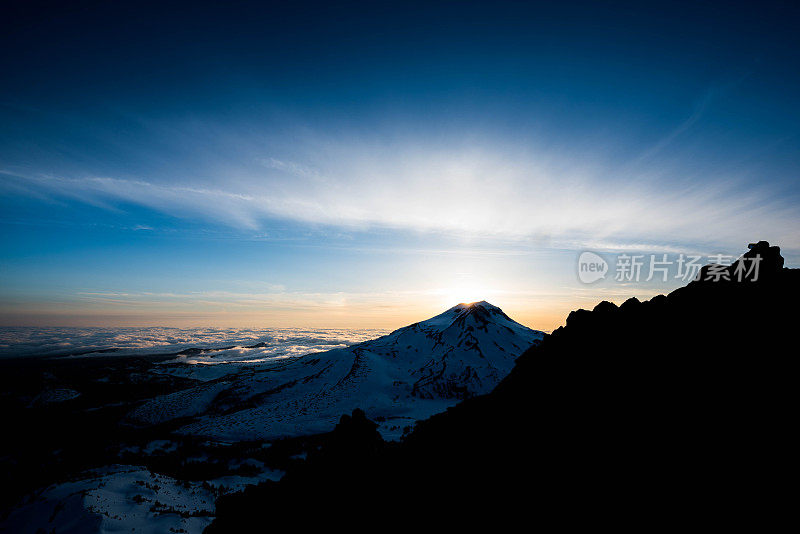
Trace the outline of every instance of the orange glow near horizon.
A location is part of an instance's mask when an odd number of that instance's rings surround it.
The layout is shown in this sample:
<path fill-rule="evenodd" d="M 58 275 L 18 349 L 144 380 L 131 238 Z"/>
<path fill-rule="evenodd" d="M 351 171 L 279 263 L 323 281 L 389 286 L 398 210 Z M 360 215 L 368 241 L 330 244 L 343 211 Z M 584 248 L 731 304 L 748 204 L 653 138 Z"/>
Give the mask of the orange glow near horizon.
<path fill-rule="evenodd" d="M 423 305 L 399 301 L 378 305 L 363 303 L 321 305 L 317 307 L 250 309 L 222 309 L 211 307 L 202 307 L 192 310 L 184 306 L 161 309 L 154 307 L 134 309 L 129 307 L 104 309 L 33 309 L 11 313 L 0 311 L 0 325 L 13 326 L 144 327 L 156 326 L 186 328 L 199 327 L 296 328 L 327 328 L 384 329 L 391 330 L 430 318 L 460 303 L 469 303 L 484 300 L 500 307 L 512 319 L 530 328 L 549 332 L 563 325 L 570 311 L 583 307 L 591 307 L 602 299 L 598 297 L 593 303 L 582 300 L 522 303 L 487 298 L 479 293 L 463 292 L 468 298 L 455 298 L 436 295 Z"/>

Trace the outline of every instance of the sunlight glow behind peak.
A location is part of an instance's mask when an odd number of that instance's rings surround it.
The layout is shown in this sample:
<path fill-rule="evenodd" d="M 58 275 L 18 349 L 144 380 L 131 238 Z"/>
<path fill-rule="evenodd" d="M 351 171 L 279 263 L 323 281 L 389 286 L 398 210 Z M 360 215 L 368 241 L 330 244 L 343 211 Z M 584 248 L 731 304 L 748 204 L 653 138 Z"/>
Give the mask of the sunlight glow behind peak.
<path fill-rule="evenodd" d="M 448 309 L 453 306 L 459 304 L 471 304 L 482 301 L 492 302 L 492 299 L 497 299 L 501 293 L 488 287 L 484 287 L 477 285 L 463 285 L 461 286 L 446 287 L 436 291 L 436 299 L 444 309 Z"/>

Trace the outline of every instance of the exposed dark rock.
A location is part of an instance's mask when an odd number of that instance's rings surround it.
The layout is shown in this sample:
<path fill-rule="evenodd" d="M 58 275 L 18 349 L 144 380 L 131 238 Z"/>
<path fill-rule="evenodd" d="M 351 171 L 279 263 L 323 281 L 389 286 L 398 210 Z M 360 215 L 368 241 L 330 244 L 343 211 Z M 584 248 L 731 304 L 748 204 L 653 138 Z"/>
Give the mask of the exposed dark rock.
<path fill-rule="evenodd" d="M 597 313 L 612 313 L 617 311 L 618 307 L 614 303 L 607 301 L 603 301 L 596 305 L 593 311 Z"/>
<path fill-rule="evenodd" d="M 311 506 L 319 522 L 304 516 L 304 526 L 379 519 L 374 527 L 477 528 L 490 524 L 495 529 L 534 522 L 541 525 L 555 521 L 564 528 L 578 524 L 609 528 L 698 525 L 765 529 L 780 523 L 780 511 L 790 507 L 785 483 L 796 455 L 793 421 L 796 417 L 796 350 L 793 337 L 800 286 L 800 270 L 785 269 L 778 249 L 760 241 L 729 269 L 761 253 L 761 276 L 715 282 L 701 279 L 669 294 L 643 302 L 631 298 L 618 308 L 608 303 L 571 313 L 565 325 L 520 356 L 513 371 L 492 393 L 466 401 L 419 424 L 400 445 L 384 444 L 360 415 L 346 416 L 321 449 L 301 470 L 294 471 L 278 484 L 269 484 L 219 501 L 218 518 L 208 532 L 247 531 L 278 518 L 294 520 Z"/>

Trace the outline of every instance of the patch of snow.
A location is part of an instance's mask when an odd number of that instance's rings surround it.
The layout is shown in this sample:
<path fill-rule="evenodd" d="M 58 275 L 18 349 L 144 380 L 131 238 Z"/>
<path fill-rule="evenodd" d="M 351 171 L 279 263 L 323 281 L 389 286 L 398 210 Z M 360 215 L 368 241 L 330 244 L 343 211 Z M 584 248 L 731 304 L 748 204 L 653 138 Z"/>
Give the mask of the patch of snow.
<path fill-rule="evenodd" d="M 156 453 L 167 453 L 175 451 L 178 447 L 178 443 L 171 440 L 153 440 L 146 445 L 142 451 L 143 454 L 148 455 L 152 455 Z"/>
<path fill-rule="evenodd" d="M 154 473 L 142 467 L 117 465 L 87 473 L 84 478 L 48 487 L 32 496 L 9 514 L 4 525 L 8 532 L 131 532 L 160 534 L 166 532 L 183 531 L 189 533 L 201 533 L 213 519 L 215 511 L 215 500 L 218 494 L 239 491 L 248 485 L 270 480 L 279 480 L 284 474 L 280 471 L 267 470 L 252 477 L 228 476 L 203 483 L 178 481 L 170 477 Z"/>
<path fill-rule="evenodd" d="M 224 382 L 204 383 L 195 387 L 168 394 L 146 402 L 132 411 L 127 417 L 132 421 L 147 424 L 151 424 L 183 417 L 188 417 L 196 415 L 209 409 L 217 395 L 228 387 L 229 383 Z"/>
<path fill-rule="evenodd" d="M 65 388 L 53 389 L 44 390 L 31 401 L 31 405 L 46 405 L 64 402 L 78 397 L 82 394 L 76 390 Z"/>

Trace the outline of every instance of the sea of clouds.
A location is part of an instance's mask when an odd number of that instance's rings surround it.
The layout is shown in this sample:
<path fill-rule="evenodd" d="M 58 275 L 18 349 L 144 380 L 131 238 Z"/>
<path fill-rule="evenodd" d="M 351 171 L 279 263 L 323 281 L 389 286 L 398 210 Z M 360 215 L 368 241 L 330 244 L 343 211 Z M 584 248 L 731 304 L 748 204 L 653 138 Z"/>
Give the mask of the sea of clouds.
<path fill-rule="evenodd" d="M 236 361 L 260 362 L 341 348 L 384 335 L 388 331 L 376 329 L 311 329 L 289 328 L 190 328 L 186 329 L 157 327 L 137 328 L 6 327 L 0 329 L 0 357 L 39 356 L 82 357 L 121 355 L 175 354 L 177 359 L 189 363 L 205 363 L 209 364 Z M 175 353 L 189 351 L 181 355 Z"/>

